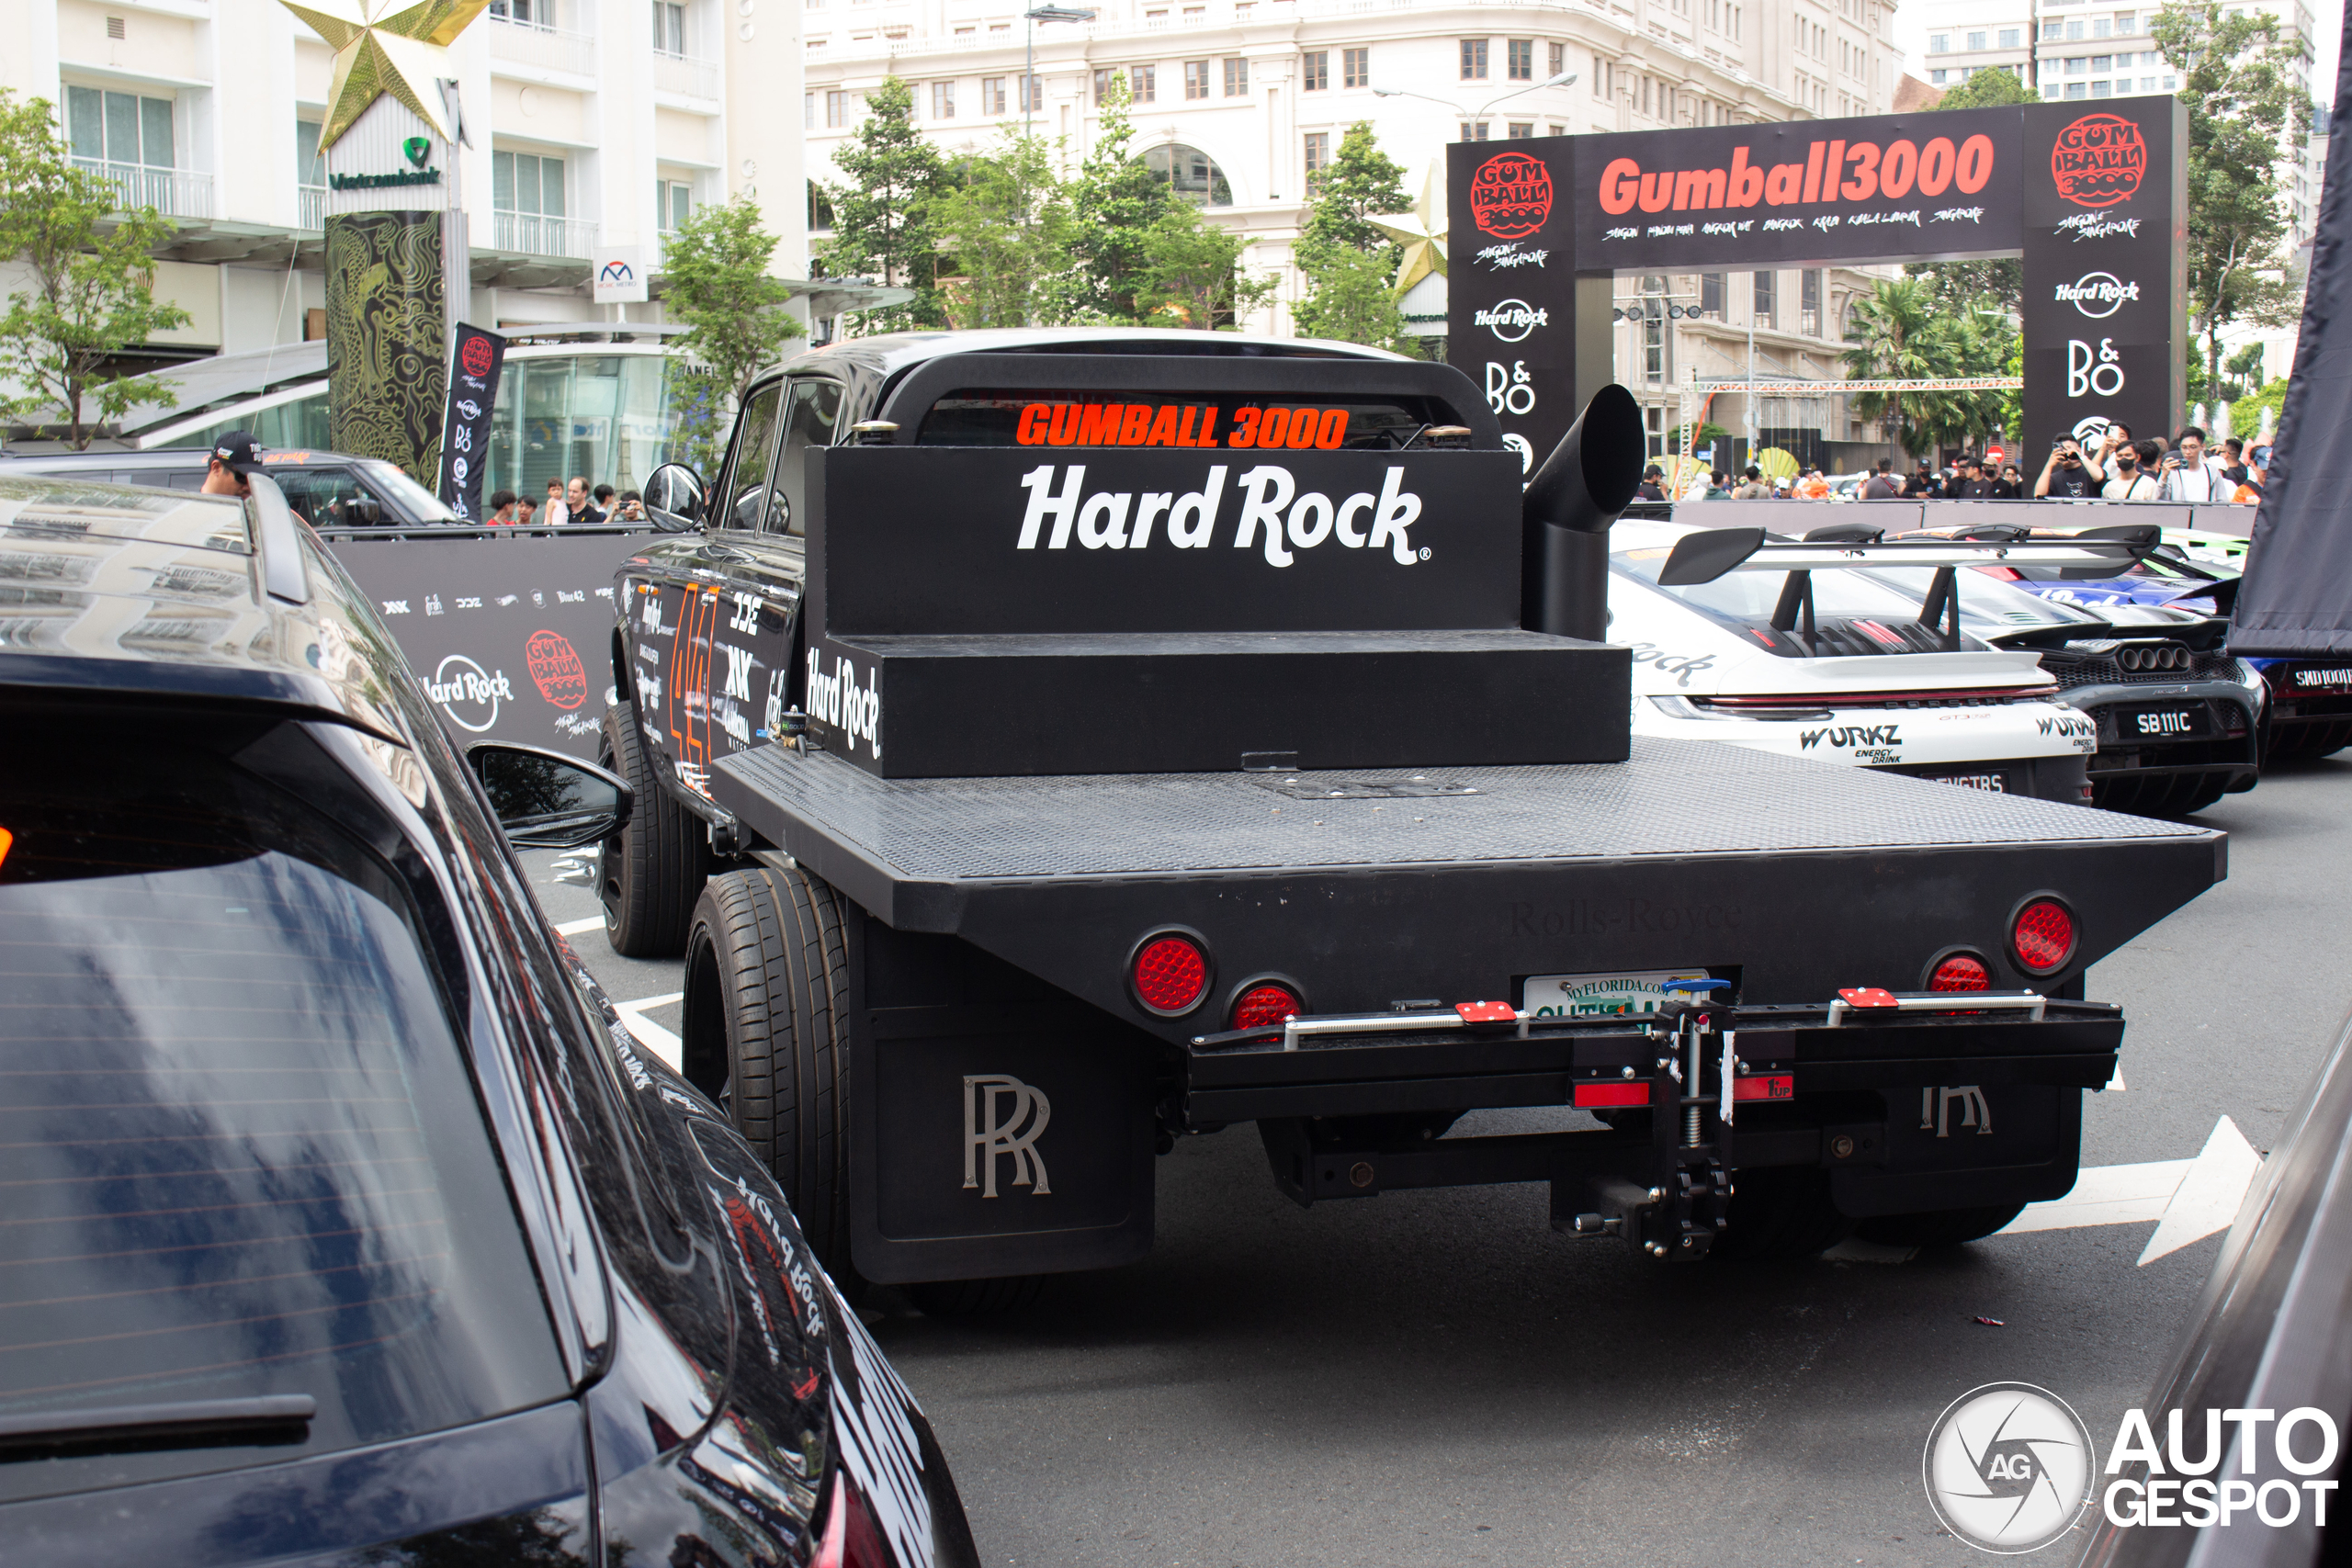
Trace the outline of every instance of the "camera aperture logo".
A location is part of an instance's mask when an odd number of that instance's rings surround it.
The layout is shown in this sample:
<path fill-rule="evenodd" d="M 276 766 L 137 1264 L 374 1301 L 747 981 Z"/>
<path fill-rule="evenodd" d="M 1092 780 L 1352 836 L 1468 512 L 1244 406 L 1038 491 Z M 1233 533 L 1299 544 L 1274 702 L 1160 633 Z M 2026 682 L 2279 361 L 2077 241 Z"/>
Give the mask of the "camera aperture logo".
<path fill-rule="evenodd" d="M 2002 1554 L 2026 1553 L 2046 1547 L 2071 1529 L 2092 1502 L 2096 1459 L 2088 1429 L 2071 1407 L 2049 1391 L 2023 1382 L 2000 1382 L 1974 1388 L 1950 1405 L 1933 1426 L 1924 1451 L 1923 1472 L 1927 1493 L 1938 1518 L 1953 1535 L 1983 1551 Z"/>

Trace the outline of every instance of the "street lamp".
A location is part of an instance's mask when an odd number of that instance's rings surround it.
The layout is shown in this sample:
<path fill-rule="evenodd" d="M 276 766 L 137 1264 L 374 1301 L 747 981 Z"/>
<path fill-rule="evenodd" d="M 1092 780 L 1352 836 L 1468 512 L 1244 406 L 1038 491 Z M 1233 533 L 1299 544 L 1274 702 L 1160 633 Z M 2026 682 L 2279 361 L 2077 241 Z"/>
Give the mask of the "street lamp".
<path fill-rule="evenodd" d="M 1034 25 L 1038 22 L 1091 22 L 1099 15 L 1096 8 L 1042 5 L 1024 11 L 1025 66 L 1021 90 L 1023 97 L 1023 140 L 1027 140 L 1031 133 L 1031 114 L 1034 103 Z"/>
<path fill-rule="evenodd" d="M 1467 116 L 1467 120 L 1475 121 L 1484 117 L 1497 105 L 1515 96 L 1550 87 L 1570 85 L 1579 79 L 1577 73 L 1572 71 L 1564 71 L 1544 81 L 1508 92 L 1484 105 L 1473 115 Z M 1449 100 L 1439 99 L 1428 95 L 1395 87 L 1374 87 L 1372 92 L 1378 96 L 1411 96 L 1440 104 L 1449 108 L 1458 117 L 1464 114 L 1457 105 Z"/>

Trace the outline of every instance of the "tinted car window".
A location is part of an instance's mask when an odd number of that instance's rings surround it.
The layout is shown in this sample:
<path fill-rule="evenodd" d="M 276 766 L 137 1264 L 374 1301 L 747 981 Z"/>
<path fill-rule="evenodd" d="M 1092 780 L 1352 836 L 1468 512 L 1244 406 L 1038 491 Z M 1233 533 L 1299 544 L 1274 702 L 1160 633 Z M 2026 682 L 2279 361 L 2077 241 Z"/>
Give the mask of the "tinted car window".
<path fill-rule="evenodd" d="M 793 382 L 775 485 L 777 503 L 770 506 L 765 526 L 768 531 L 797 536 L 805 534 L 806 454 L 830 445 L 844 396 L 840 383 L 821 378 L 804 378 Z"/>
<path fill-rule="evenodd" d="M 720 527 L 751 530 L 760 527 L 783 387 L 779 384 L 760 389 L 752 395 L 740 418 L 731 469 L 724 484 L 717 517 Z"/>
<path fill-rule="evenodd" d="M 282 465 L 268 467 L 265 471 L 278 484 L 294 512 L 316 527 L 326 528 L 362 525 L 375 521 L 398 522 L 397 514 L 383 507 L 380 498 L 347 468 L 311 468 Z M 377 507 L 375 518 L 364 518 L 353 512 L 352 502 L 364 499 Z"/>
<path fill-rule="evenodd" d="M 564 1396 L 565 1378 L 549 1320 L 450 1019 L 401 884 L 335 828 L 217 758 L 150 746 L 138 776 L 81 776 L 67 786 L 0 767 L 0 1416 L 60 1417 L 128 1406 L 300 1393 L 317 1402 L 306 1441 L 2 1457 L 0 1499 L 226 1468 L 430 1432 Z"/>

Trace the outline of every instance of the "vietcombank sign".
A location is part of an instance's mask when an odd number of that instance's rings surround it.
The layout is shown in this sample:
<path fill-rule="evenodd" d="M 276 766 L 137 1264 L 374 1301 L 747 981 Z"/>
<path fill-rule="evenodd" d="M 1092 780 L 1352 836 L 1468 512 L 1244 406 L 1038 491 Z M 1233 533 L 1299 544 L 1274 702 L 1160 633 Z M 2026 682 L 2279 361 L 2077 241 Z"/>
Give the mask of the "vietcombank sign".
<path fill-rule="evenodd" d="M 2030 451 L 2056 434 L 2096 431 L 2113 419 L 2149 432 L 2170 424 L 2182 400 L 2183 251 L 2186 114 L 2174 98 L 2145 97 L 2092 108 L 2078 102 L 1950 112 L 1454 145 L 1450 149 L 1451 248 L 1449 358 L 1482 386 L 1502 423 L 1539 462 L 1611 369 L 1610 277 L 2021 255 L 2025 278 L 2025 443 Z M 1839 341 L 1826 302 L 1820 337 Z"/>

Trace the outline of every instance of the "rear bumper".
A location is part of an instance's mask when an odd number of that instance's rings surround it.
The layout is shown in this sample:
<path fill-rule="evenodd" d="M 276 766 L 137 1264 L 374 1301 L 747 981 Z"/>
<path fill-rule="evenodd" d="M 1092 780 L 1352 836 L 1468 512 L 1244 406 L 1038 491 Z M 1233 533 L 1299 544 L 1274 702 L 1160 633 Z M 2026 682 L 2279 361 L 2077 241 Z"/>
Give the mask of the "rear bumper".
<path fill-rule="evenodd" d="M 2068 693 L 2066 699 L 2090 717 L 2098 728 L 2098 750 L 2088 758 L 2088 777 L 2095 783 L 2147 776 L 2226 773 L 2253 779 L 2259 768 L 2256 701 L 2254 692 L 2233 682 L 2203 682 L 2143 685 L 2113 684 L 2078 688 Z M 2137 710 L 2173 705 L 2201 709 L 2207 716 L 2202 734 L 2174 739 L 2136 733 L 2132 720 Z"/>

